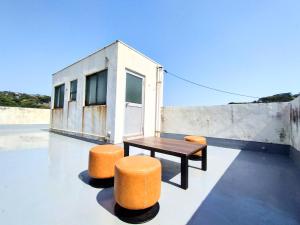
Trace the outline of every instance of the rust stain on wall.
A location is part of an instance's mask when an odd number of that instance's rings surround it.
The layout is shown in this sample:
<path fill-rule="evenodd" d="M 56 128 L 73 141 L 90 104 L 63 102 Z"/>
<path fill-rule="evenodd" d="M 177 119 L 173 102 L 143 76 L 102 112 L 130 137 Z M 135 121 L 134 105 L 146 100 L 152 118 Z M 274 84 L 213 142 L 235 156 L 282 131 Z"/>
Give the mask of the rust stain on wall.
<path fill-rule="evenodd" d="M 283 141 L 285 140 L 287 136 L 286 132 L 284 128 L 282 128 L 279 132 L 279 138 L 281 142 L 285 142 Z"/>
<path fill-rule="evenodd" d="M 61 129 L 63 125 L 63 109 L 61 108 L 56 108 L 52 110 L 52 124 L 53 128 L 56 128 Z"/>
<path fill-rule="evenodd" d="M 276 114 L 276 118 L 281 119 L 283 116 L 281 112 L 277 112 Z"/>
<path fill-rule="evenodd" d="M 70 101 L 68 101 L 67 114 L 67 128 L 69 128 L 69 117 L 70 105 Z"/>
<path fill-rule="evenodd" d="M 81 119 L 82 123 L 81 126 L 82 124 L 81 129 L 81 133 L 85 132 L 84 131 L 84 121 L 85 111 L 85 107 L 82 107 L 82 114 L 80 115 L 82 115 Z"/>
<path fill-rule="evenodd" d="M 87 106 L 83 108 L 82 119 L 82 133 L 88 133 L 96 135 L 105 135 L 106 131 L 105 132 L 106 126 L 106 108 L 108 107 L 101 105 L 98 105 L 94 106 Z"/>
<path fill-rule="evenodd" d="M 297 129 L 298 129 L 300 121 L 300 107 L 293 108 L 291 105 L 290 116 L 290 122 L 296 125 Z"/>
<path fill-rule="evenodd" d="M 96 130 L 95 125 L 96 127 L 95 120 L 95 110 L 96 112 L 98 107 L 92 107 L 91 114 L 91 133 L 95 134 L 96 132 Z"/>

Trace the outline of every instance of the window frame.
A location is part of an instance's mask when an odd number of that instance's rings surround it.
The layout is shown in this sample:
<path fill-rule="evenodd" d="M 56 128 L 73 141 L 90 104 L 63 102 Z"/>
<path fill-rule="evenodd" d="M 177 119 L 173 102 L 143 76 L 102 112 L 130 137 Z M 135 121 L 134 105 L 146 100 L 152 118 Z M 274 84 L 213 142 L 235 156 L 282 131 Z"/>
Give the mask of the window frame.
<path fill-rule="evenodd" d="M 132 105 L 133 106 L 140 107 L 144 107 L 145 97 L 145 83 L 146 78 L 145 76 L 141 74 L 128 69 L 126 69 L 125 72 L 125 103 L 128 104 Z M 142 90 L 141 103 L 139 103 L 127 102 L 127 74 L 131 74 L 129 75 L 135 76 L 142 79 Z"/>
<path fill-rule="evenodd" d="M 90 74 L 85 76 L 85 102 L 84 100 L 85 106 L 108 105 L 107 104 L 107 93 L 108 75 L 108 68 L 101 70 Z M 105 75 L 103 74 L 101 75 L 102 72 L 106 72 L 105 77 L 106 75 L 106 87 L 105 100 L 104 104 L 103 102 L 97 102 L 98 88 L 98 79 L 99 77 Z M 88 83 L 91 84 L 88 81 L 89 78 L 90 80 L 92 76 L 96 76 L 97 77 L 96 82 L 96 87 L 95 94 L 96 102 L 94 103 L 88 103 L 88 91 L 90 91 L 90 89 L 88 89 Z"/>
<path fill-rule="evenodd" d="M 70 81 L 70 87 L 69 100 L 70 102 L 74 101 L 77 101 L 77 93 L 78 83 L 78 79 L 73 79 L 75 80 Z M 72 91 L 72 83 L 73 83 L 76 82 L 76 91 Z M 72 99 L 72 96 L 75 96 L 75 99 Z"/>
<path fill-rule="evenodd" d="M 53 108 L 55 109 L 59 109 L 64 108 L 64 104 L 65 90 L 65 83 L 58 85 L 54 87 L 54 103 Z M 61 92 L 63 89 L 63 96 L 61 99 Z M 57 91 L 58 89 L 58 93 Z"/>

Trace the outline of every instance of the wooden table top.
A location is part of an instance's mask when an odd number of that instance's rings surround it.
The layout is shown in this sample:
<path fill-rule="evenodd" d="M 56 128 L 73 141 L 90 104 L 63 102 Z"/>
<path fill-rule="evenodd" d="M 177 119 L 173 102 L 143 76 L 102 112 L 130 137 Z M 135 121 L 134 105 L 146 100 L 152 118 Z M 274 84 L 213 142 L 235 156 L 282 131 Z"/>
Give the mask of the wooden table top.
<path fill-rule="evenodd" d="M 206 147 L 206 145 L 199 144 L 182 140 L 171 139 L 167 138 L 151 137 L 147 137 L 145 138 L 141 138 L 129 140 L 124 140 L 124 144 L 129 144 L 129 145 L 149 150 L 154 150 L 154 151 L 172 155 L 179 156 L 188 156 Z"/>

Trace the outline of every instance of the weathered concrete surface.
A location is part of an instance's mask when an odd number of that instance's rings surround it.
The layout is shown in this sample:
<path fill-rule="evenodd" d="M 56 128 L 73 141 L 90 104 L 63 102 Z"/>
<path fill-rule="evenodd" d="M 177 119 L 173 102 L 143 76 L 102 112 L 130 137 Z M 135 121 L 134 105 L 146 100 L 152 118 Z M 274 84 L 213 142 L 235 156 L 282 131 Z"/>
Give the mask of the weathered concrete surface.
<path fill-rule="evenodd" d="M 94 106 L 90 106 L 84 107 L 84 112 L 83 110 L 84 115 L 84 119 L 82 122 L 82 133 L 93 135 L 94 134 L 99 134 L 103 136 L 107 135 L 106 134 L 106 117 L 107 107 L 103 105 L 98 105 Z M 72 122 L 70 123 L 76 123 L 74 122 L 76 121 Z"/>
<path fill-rule="evenodd" d="M 89 149 L 96 145 L 87 142 L 51 133 L 39 129 L 28 128 L 24 133 L 18 125 L 16 131 L 7 127 L 3 130 L 0 125 L 0 170 L 2 170 L 0 186 L 0 225 L 52 225 L 57 224 L 86 225 L 129 225 L 117 218 L 114 213 L 115 202 L 113 192 L 113 187 L 105 188 L 89 183 L 89 178 L 87 174 Z M 159 214 L 152 220 L 144 224 L 147 225 L 170 224 L 170 217 L 173 225 L 179 225 L 186 224 L 200 205 L 205 199 L 230 165 L 241 151 L 232 149 L 226 149 L 210 146 L 208 155 L 209 167 L 208 171 L 201 171 L 201 161 L 189 161 L 189 190 L 184 190 L 176 186 L 180 183 L 180 158 L 157 153 L 156 157 L 162 162 L 162 184 Z M 149 151 L 130 147 L 130 155 L 145 153 L 149 155 Z M 174 204 L 175 199 L 179 202 L 188 202 L 182 211 L 182 204 Z M 40 141 L 37 143 L 38 137 Z"/>
<path fill-rule="evenodd" d="M 271 143 L 290 144 L 289 114 L 290 110 L 289 103 L 270 103 L 268 104 L 245 104 L 201 107 L 163 107 L 162 112 L 162 132 L 167 133 L 188 134 L 201 135 L 211 137 L 233 139 L 264 142 Z"/>
<path fill-rule="evenodd" d="M 48 144 L 48 138 L 49 134 L 46 130 L 50 128 L 48 124 L 36 124 L 32 125 L 24 124 L 17 125 L 0 125 L 0 151 L 11 151 L 20 150 L 35 149 L 49 145 Z"/>
<path fill-rule="evenodd" d="M 299 151 L 300 151 L 300 97 L 297 98 L 291 102 L 290 109 L 290 120 L 291 134 L 290 139 L 291 137 L 291 145 L 296 149 Z"/>
<path fill-rule="evenodd" d="M 50 122 L 50 110 L 48 109 L 39 109 L 31 108 L 11 107 L 6 107 L 0 106 L 0 124 L 49 124 Z"/>

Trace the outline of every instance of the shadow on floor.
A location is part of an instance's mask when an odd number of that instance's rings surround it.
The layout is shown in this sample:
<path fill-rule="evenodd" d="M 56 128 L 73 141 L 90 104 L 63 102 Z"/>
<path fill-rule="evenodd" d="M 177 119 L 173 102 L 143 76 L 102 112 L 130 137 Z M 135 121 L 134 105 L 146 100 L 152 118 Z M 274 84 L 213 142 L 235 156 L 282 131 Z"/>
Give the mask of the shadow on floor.
<path fill-rule="evenodd" d="M 180 187 L 180 184 L 175 183 L 171 181 L 174 177 L 180 174 L 180 163 L 169 160 L 158 158 L 161 162 L 162 166 L 162 181 L 178 187 Z M 100 205 L 109 212 L 113 215 L 115 215 L 114 211 L 115 203 L 113 192 L 113 187 L 109 187 L 111 188 L 106 188 L 100 191 L 97 196 L 96 199 L 99 205 Z M 80 178 L 84 182 L 90 185 L 86 180 L 89 179 L 87 174 L 87 171 L 83 171 L 79 177 L 85 177 L 84 179 Z"/>
<path fill-rule="evenodd" d="M 114 211 L 115 203 L 116 203 L 114 197 L 114 193 L 113 195 L 114 190 L 112 186 L 111 188 L 107 188 L 102 190 L 97 194 L 96 199 L 99 205 L 101 206 L 105 209 L 110 213 L 113 215 L 115 215 Z"/>
<path fill-rule="evenodd" d="M 161 158 L 157 158 L 160 160 L 162 167 L 162 181 L 175 186 L 180 187 L 180 184 L 174 183 L 176 182 L 171 181 L 174 177 L 181 173 L 181 165 L 180 163 L 165 159 Z"/>
<path fill-rule="evenodd" d="M 84 171 L 82 171 L 78 176 L 80 180 L 86 184 L 92 186 L 90 187 L 99 188 L 106 188 L 113 187 L 114 183 L 114 178 L 102 179 L 96 179 L 92 178 L 88 175 L 88 171 L 86 170 Z"/>
<path fill-rule="evenodd" d="M 163 158 L 155 157 L 159 160 L 160 160 L 162 167 L 162 180 L 163 182 L 171 184 L 175 186 L 180 187 L 180 184 L 178 184 L 174 182 L 171 181 L 174 177 L 181 173 L 181 163 L 170 160 L 168 160 Z M 198 167 L 189 166 L 197 169 L 201 169 L 201 167 L 197 168 Z M 139 153 L 141 154 L 136 154 L 139 155 L 146 155 L 148 154 Z"/>
<path fill-rule="evenodd" d="M 161 161 L 162 167 L 162 181 L 174 185 L 178 187 L 181 187 L 180 184 L 175 183 L 171 181 L 174 177 L 181 173 L 181 163 L 161 158 L 157 158 Z M 201 170 L 201 163 L 199 162 L 199 167 L 189 165 L 189 168 L 193 168 L 196 169 Z M 195 157 L 191 159 L 193 160 L 192 161 L 201 161 L 201 157 L 199 160 L 199 157 Z M 190 161 L 192 160 L 188 160 Z"/>
<path fill-rule="evenodd" d="M 300 225 L 300 172 L 288 156 L 283 155 L 249 151 L 241 151 L 240 153 L 221 178 L 204 201 L 196 211 L 188 223 L 190 225 L 215 225 L 219 224 L 226 225 L 251 225 L 255 224 L 260 225 Z"/>
<path fill-rule="evenodd" d="M 113 187 L 109 186 L 110 183 L 104 183 L 108 186 L 103 186 L 103 183 L 98 183 L 101 181 L 94 181 L 89 177 L 87 169 L 79 174 L 79 178 L 85 183 L 93 187 L 99 188 L 103 188 L 97 195 L 96 199 L 99 205 L 101 206 L 113 215 L 115 215 L 114 208 L 116 203 L 114 198 L 113 191 L 114 191 Z M 169 184 L 176 186 L 180 188 L 180 184 L 170 181 L 181 172 L 181 164 L 178 162 L 173 161 L 162 158 L 156 158 L 161 161 L 162 167 L 162 181 Z M 200 170 L 201 170 L 201 167 L 197 168 L 198 167 L 189 166 Z M 143 154 L 138 154 L 141 155 L 145 155 Z M 113 185 L 113 181 L 112 179 L 112 183 Z"/>

